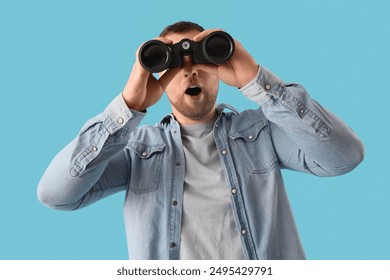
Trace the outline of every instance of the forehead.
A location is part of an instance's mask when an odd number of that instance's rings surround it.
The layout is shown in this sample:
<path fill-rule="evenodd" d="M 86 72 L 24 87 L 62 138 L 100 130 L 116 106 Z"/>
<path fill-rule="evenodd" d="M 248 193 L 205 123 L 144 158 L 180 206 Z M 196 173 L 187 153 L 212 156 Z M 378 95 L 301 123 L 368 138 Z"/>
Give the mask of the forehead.
<path fill-rule="evenodd" d="M 192 41 L 193 37 L 194 37 L 200 33 L 200 31 L 196 30 L 191 30 L 189 31 L 188 31 L 180 33 L 169 33 L 164 36 L 164 37 L 173 41 L 173 43 L 177 43 L 178 42 L 185 38 L 187 39 L 191 39 Z"/>

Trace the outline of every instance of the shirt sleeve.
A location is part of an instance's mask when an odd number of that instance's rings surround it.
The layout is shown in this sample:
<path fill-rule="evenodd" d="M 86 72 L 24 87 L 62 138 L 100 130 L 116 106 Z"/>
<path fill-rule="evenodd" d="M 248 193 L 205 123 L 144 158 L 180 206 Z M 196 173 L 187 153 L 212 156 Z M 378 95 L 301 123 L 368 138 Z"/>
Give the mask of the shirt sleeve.
<path fill-rule="evenodd" d="M 245 86 L 240 89 L 243 94 L 253 101 L 260 105 L 264 114 L 269 121 L 269 126 L 275 150 L 281 165 L 285 168 L 312 173 L 319 176 L 332 176 L 344 174 L 354 168 L 363 160 L 364 154 L 363 144 L 352 130 L 339 118 L 311 98 L 303 86 L 296 84 L 286 84 L 267 69 L 260 67 L 257 76 Z"/>
<path fill-rule="evenodd" d="M 52 208 L 64 210 L 74 210 L 85 206 L 114 193 L 125 189 L 129 176 L 127 158 L 124 150 L 131 134 L 142 120 L 145 114 L 128 108 L 121 94 L 112 101 L 102 113 L 87 121 L 76 138 L 57 154 L 46 170 L 39 183 L 37 191 L 38 199 L 44 204 Z"/>

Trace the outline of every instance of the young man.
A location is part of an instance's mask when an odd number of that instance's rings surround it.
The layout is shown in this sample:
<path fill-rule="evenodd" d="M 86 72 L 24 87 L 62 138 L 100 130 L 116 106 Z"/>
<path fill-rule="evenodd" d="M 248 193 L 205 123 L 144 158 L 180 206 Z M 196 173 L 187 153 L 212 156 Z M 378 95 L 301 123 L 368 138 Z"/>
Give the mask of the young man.
<path fill-rule="evenodd" d="M 256 63 L 239 42 L 235 41 L 235 52 L 228 62 L 221 65 L 193 64 L 190 57 L 184 57 L 183 67 L 168 70 L 157 79 L 139 64 L 138 54 L 127 84 L 124 89 L 101 114 L 88 121 L 75 139 L 56 156 L 47 169 L 38 187 L 38 196 L 41 202 L 54 209 L 73 210 L 81 208 L 119 191 L 126 191 L 124 211 L 129 257 L 135 259 L 305 259 L 304 253 L 289 204 L 280 169 L 286 168 L 322 176 L 340 175 L 350 171 L 363 160 L 363 146 L 355 134 L 337 117 L 312 100 L 302 86 L 295 84 L 286 84 L 267 70 Z M 238 88 L 245 96 L 262 106 L 257 110 L 250 110 L 239 113 L 229 106 L 216 106 L 219 80 Z M 157 39 L 167 44 L 177 43 L 184 38 L 200 41 L 215 30 L 205 30 L 195 23 L 179 22 L 166 28 Z M 156 125 L 137 128 L 149 107 L 158 102 L 165 90 L 172 107 L 172 114 L 165 117 Z M 196 87 L 198 94 L 187 94 Z"/>

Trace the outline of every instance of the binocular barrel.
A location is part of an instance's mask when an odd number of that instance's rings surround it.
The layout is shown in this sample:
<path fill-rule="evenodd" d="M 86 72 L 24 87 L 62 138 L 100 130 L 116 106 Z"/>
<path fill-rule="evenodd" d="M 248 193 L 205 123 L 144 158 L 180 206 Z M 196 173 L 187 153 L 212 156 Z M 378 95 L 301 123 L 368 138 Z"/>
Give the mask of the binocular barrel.
<path fill-rule="evenodd" d="M 141 46 L 139 53 L 139 60 L 142 66 L 148 71 L 153 73 L 160 72 L 164 70 L 182 66 L 183 62 L 182 56 L 192 56 L 193 63 L 197 64 L 201 63 L 222 64 L 232 57 L 234 50 L 234 40 L 228 33 L 221 31 L 215 31 L 207 36 L 205 39 L 200 42 L 195 42 L 189 39 L 184 39 L 177 43 L 176 44 L 168 45 L 158 40 L 152 40 L 148 41 Z"/>

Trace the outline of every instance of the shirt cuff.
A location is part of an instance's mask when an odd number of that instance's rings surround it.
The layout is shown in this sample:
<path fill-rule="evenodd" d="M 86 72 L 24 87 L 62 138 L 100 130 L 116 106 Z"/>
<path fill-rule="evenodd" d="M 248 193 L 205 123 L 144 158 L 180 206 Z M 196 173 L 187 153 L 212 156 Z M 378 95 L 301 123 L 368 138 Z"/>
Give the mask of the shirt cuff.
<path fill-rule="evenodd" d="M 246 97 L 260 105 L 263 105 L 271 101 L 273 94 L 278 98 L 285 89 L 285 85 L 281 79 L 280 79 L 271 72 L 265 68 L 259 66 L 259 71 L 253 80 L 239 90 L 246 96 Z"/>
<path fill-rule="evenodd" d="M 106 128 L 110 135 L 116 132 L 126 126 L 131 129 L 135 128 L 142 120 L 145 116 L 147 112 L 139 112 L 128 108 L 124 99 L 121 92 L 117 97 L 115 97 L 112 101 L 106 108 L 104 111 L 105 116 L 107 119 L 107 123 Z"/>

